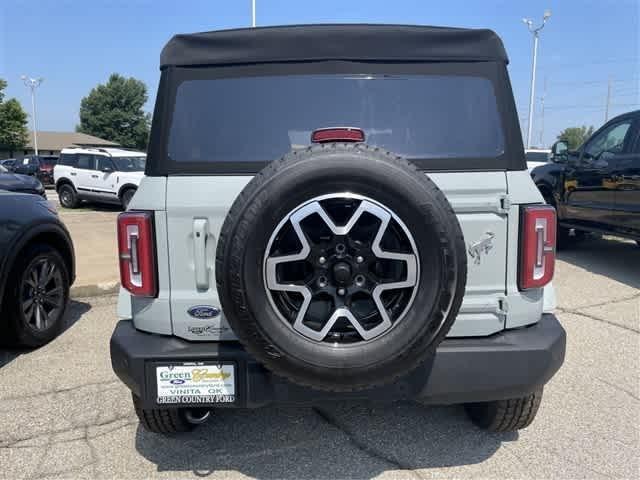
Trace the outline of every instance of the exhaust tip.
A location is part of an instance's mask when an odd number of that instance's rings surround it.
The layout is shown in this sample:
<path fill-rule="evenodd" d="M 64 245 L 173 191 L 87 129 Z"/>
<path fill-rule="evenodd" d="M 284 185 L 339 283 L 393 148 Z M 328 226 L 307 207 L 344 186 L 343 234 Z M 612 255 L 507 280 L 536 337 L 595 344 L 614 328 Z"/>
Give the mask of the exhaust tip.
<path fill-rule="evenodd" d="M 211 410 L 197 409 L 187 409 L 185 412 L 185 418 L 189 423 L 197 425 L 205 423 L 209 418 L 211 414 Z"/>

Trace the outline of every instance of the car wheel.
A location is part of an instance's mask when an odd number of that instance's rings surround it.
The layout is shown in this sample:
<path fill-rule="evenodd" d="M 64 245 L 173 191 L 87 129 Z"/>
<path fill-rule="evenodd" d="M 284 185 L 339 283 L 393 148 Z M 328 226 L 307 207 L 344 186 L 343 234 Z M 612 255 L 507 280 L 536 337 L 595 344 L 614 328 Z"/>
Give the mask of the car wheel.
<path fill-rule="evenodd" d="M 70 185 L 64 183 L 58 190 L 59 199 L 60 203 L 63 207 L 72 209 L 77 207 L 79 203 L 75 189 Z"/>
<path fill-rule="evenodd" d="M 9 315 L 2 327 L 6 330 L 3 336 L 9 343 L 35 347 L 48 343 L 60 333 L 63 327 L 64 317 L 69 298 L 69 282 L 70 276 L 66 264 L 56 249 L 44 244 L 37 244 L 20 253 L 10 274 L 2 307 Z"/>
<path fill-rule="evenodd" d="M 270 164 L 249 183 L 234 202 L 221 231 L 216 254 L 216 279 L 223 309 L 228 322 L 248 351 L 275 373 L 299 384 L 331 391 L 351 391 L 388 383 L 430 360 L 455 319 L 464 294 L 466 279 L 466 252 L 460 225 L 446 197 L 428 177 L 399 156 L 361 144 L 324 144 L 290 154 Z"/>
<path fill-rule="evenodd" d="M 149 432 L 164 434 L 171 434 L 191 431 L 199 424 L 205 422 L 210 414 L 210 410 L 200 409 L 194 409 L 194 412 L 184 408 L 159 408 L 147 409 L 142 407 L 141 400 L 133 393 L 132 398 L 135 412 L 142 426 Z"/>
<path fill-rule="evenodd" d="M 131 188 L 124 191 L 121 196 L 121 201 L 123 209 L 127 209 L 131 200 L 136 192 L 136 190 L 132 188 Z"/>
<path fill-rule="evenodd" d="M 505 432 L 516 431 L 528 427 L 533 421 L 538 411 L 541 401 L 543 392 L 541 388 L 540 390 L 521 398 L 474 403 L 465 405 L 466 410 L 473 423 L 483 429 L 495 432 Z"/>

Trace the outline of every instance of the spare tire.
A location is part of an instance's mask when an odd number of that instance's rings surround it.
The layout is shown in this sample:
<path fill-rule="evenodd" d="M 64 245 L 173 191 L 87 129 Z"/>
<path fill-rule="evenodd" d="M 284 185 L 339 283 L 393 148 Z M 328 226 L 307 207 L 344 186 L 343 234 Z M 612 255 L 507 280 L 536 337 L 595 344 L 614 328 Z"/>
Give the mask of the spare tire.
<path fill-rule="evenodd" d="M 466 280 L 466 253 L 460 225 L 446 197 L 428 177 L 403 158 L 363 144 L 324 144 L 293 152 L 272 163 L 252 179 L 236 199 L 222 227 L 216 253 L 216 281 L 223 311 L 230 325 L 247 350 L 273 372 L 296 383 L 330 391 L 352 391 L 394 381 L 430 358 L 452 325 L 462 302 Z"/>

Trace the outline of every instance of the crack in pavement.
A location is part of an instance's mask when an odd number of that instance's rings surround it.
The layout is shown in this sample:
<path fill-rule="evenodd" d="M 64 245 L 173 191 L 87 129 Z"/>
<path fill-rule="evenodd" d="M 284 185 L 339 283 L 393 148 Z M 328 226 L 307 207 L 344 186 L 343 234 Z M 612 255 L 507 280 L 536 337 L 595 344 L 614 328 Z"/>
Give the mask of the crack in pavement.
<path fill-rule="evenodd" d="M 565 309 L 557 306 L 557 310 L 561 313 L 567 313 L 576 315 L 580 316 L 599 322 L 608 324 L 629 331 L 636 333 L 640 333 L 640 329 L 638 329 L 620 324 L 589 314 L 576 309 Z M 606 303 L 602 305 L 607 305 Z M 584 306 L 580 308 L 585 308 Z"/>
<path fill-rule="evenodd" d="M 369 445 L 356 436 L 354 432 L 327 411 L 317 407 L 312 407 L 312 410 L 325 422 L 329 425 L 337 429 L 344 434 L 351 443 L 360 451 L 373 458 L 388 464 L 397 469 L 409 472 L 416 478 L 422 480 L 423 478 L 414 468 L 412 465 L 406 464 L 398 459 L 390 456 Z"/>
<path fill-rule="evenodd" d="M 606 301 L 593 304 L 581 305 L 573 309 L 575 310 L 587 308 L 592 308 L 609 305 L 610 304 L 619 302 L 623 302 L 631 300 L 638 298 L 640 299 L 640 292 L 639 294 L 635 294 L 628 297 L 624 297 L 615 299 L 608 300 Z M 565 307 L 558 306 L 558 308 L 563 308 Z"/>
<path fill-rule="evenodd" d="M 0 397 L 0 402 L 16 400 L 25 400 L 37 398 L 43 396 L 51 395 L 61 393 L 69 392 L 83 388 L 94 386 L 98 386 L 105 385 L 107 388 L 98 391 L 98 393 L 107 391 L 117 386 L 122 386 L 121 382 L 117 380 L 111 381 L 93 382 L 65 388 L 51 390 L 32 394 L 22 395 L 17 395 L 5 397 Z"/>
<path fill-rule="evenodd" d="M 68 428 L 48 431 L 34 435 L 15 439 L 10 443 L 4 444 L 0 443 L 0 449 L 16 449 L 39 448 L 59 444 L 74 442 L 83 439 L 83 436 L 56 441 L 52 441 L 52 436 L 84 430 L 84 437 L 88 436 L 88 438 L 92 439 L 100 437 L 110 433 L 126 426 L 131 425 L 137 422 L 137 418 L 133 415 L 126 415 L 107 421 L 84 425 L 73 426 Z M 129 420 L 126 424 L 119 425 L 115 428 L 98 433 L 89 435 L 89 429 L 93 427 L 101 427 L 111 425 L 119 422 L 123 420 Z M 17 444 L 36 439 L 47 437 L 46 443 L 39 445 L 17 445 Z"/>
<path fill-rule="evenodd" d="M 624 393 L 625 393 L 637 401 L 640 401 L 640 399 L 638 396 L 624 388 L 605 380 L 601 378 L 596 378 L 596 380 L 608 385 L 613 388 Z"/>

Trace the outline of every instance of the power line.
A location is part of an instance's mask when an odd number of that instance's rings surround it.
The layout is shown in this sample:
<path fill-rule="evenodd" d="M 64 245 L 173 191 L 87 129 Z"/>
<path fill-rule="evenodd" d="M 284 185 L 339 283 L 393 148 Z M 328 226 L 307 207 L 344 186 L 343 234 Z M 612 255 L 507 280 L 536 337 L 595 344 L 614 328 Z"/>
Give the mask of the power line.
<path fill-rule="evenodd" d="M 554 71 L 560 68 L 571 67 L 582 67 L 590 65 L 620 64 L 639 61 L 637 57 L 626 57 L 628 58 L 612 59 L 601 60 L 591 61 L 586 61 L 574 63 L 564 63 L 557 65 L 546 65 L 541 68 L 550 68 L 554 70 Z"/>
<path fill-rule="evenodd" d="M 555 110 L 562 109 L 605 109 L 606 105 L 552 105 L 548 106 L 545 106 L 545 109 L 551 109 Z M 640 106 L 640 103 L 626 103 L 622 104 L 622 103 L 618 104 L 610 103 L 610 107 L 625 107 Z"/>
<path fill-rule="evenodd" d="M 585 81 L 581 81 L 561 82 L 551 82 L 551 85 L 589 85 L 608 84 L 610 80 L 589 80 Z M 624 83 L 633 82 L 637 81 L 640 77 L 636 76 L 631 78 L 611 80 L 611 83 Z"/>

